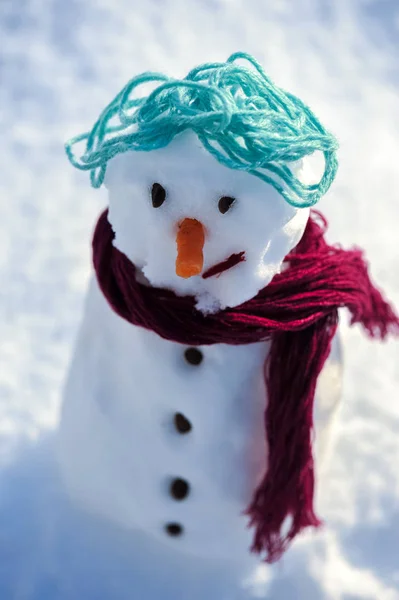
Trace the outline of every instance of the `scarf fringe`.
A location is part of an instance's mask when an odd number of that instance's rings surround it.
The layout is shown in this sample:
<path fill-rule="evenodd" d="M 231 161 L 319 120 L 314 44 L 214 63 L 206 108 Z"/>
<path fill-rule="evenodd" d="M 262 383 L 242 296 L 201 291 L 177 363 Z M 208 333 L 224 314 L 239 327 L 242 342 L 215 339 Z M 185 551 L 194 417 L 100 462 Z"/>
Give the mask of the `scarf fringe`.
<path fill-rule="evenodd" d="M 315 482 L 312 446 L 314 397 L 318 377 L 329 355 L 338 324 L 338 313 L 336 311 L 316 324 L 299 332 L 289 333 L 278 333 L 273 339 L 271 350 L 266 366 L 265 376 L 268 394 L 268 405 L 265 414 L 265 426 L 268 443 L 268 469 L 262 482 L 256 491 L 252 502 L 247 511 L 251 526 L 255 528 L 255 533 L 252 551 L 265 554 L 265 561 L 271 563 L 277 561 L 285 551 L 292 540 L 304 529 L 310 527 L 319 527 L 321 522 L 314 512 L 313 502 Z M 287 386 L 286 372 L 281 366 L 282 362 L 290 365 L 289 374 L 291 385 Z M 304 353 L 306 347 L 306 356 L 301 360 Z"/>

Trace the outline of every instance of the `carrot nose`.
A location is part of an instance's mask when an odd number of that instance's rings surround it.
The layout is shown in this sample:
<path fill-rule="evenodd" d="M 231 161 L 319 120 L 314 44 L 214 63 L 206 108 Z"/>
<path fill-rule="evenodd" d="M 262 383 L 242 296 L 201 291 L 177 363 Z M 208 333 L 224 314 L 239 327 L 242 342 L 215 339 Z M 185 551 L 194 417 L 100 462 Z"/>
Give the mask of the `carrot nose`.
<path fill-rule="evenodd" d="M 179 224 L 176 239 L 177 249 L 176 270 L 176 274 L 183 278 L 188 278 L 200 274 L 203 268 L 203 248 L 205 240 L 205 234 L 203 226 L 197 219 L 186 218 Z"/>

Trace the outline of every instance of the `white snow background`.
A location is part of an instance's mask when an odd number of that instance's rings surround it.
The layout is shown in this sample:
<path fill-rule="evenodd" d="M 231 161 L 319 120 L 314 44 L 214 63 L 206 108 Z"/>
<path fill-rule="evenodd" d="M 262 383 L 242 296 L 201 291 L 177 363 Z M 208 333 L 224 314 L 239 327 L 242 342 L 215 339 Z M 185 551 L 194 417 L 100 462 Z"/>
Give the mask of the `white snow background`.
<path fill-rule="evenodd" d="M 399 308 L 399 91 L 399 2 L 393 0 L 0 0 L 0 595 L 1 600 L 115 600 L 143 598 L 129 577 L 121 542 L 104 548 L 96 543 L 95 528 L 85 542 L 77 539 L 82 523 L 72 514 L 51 470 L 51 433 L 56 428 L 62 386 L 77 330 L 90 269 L 90 234 L 105 199 L 105 192 L 91 190 L 87 174 L 76 172 L 67 162 L 62 146 L 65 139 L 90 127 L 100 111 L 130 77 L 144 70 L 161 70 L 179 77 L 197 63 L 224 59 L 237 49 L 252 52 L 278 84 L 301 96 L 340 140 L 340 170 L 334 188 L 319 205 L 331 222 L 329 240 L 365 247 L 374 278 Z M 266 570 L 267 599 L 398 600 L 399 596 L 399 342 L 380 344 L 368 341 L 358 329 L 349 330 L 344 323 L 345 370 L 343 406 L 339 423 L 339 437 L 327 485 L 319 493 L 318 509 L 327 523 L 324 531 L 298 542 L 281 563 Z M 200 598 L 211 597 L 205 588 Z M 188 591 L 181 600 L 195 597 Z M 159 569 L 154 558 L 154 577 Z"/>

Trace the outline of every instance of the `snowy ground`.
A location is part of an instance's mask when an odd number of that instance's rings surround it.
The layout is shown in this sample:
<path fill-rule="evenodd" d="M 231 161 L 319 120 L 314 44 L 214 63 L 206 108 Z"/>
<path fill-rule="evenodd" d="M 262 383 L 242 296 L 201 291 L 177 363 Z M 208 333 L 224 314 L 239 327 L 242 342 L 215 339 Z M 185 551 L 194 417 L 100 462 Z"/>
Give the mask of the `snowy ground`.
<path fill-rule="evenodd" d="M 97 214 L 105 201 L 104 192 L 90 190 L 87 176 L 73 171 L 64 157 L 62 141 L 88 127 L 103 106 L 133 74 L 150 68 L 180 75 L 197 62 L 223 59 L 238 48 L 255 54 L 275 80 L 309 102 L 322 119 L 341 140 L 341 169 L 334 189 L 320 206 L 331 221 L 330 239 L 366 247 L 374 277 L 399 307 L 399 252 L 397 232 L 399 217 L 399 107 L 399 5 L 397 0 L 77 0 L 0 0 L 0 282 L 0 461 L 0 598 L 7 600 L 138 599 L 123 562 L 122 542 L 113 540 L 106 549 L 97 547 L 93 532 L 88 547 L 74 535 L 84 527 L 67 506 L 51 473 L 51 431 L 56 428 L 62 384 L 77 329 L 90 267 L 89 240 Z M 356 330 L 343 329 L 346 363 L 343 408 L 340 421 L 338 444 L 327 487 L 320 490 L 319 511 L 328 523 L 324 533 L 298 544 L 268 575 L 268 599 L 393 600 L 399 598 L 399 343 L 371 344 Z"/>

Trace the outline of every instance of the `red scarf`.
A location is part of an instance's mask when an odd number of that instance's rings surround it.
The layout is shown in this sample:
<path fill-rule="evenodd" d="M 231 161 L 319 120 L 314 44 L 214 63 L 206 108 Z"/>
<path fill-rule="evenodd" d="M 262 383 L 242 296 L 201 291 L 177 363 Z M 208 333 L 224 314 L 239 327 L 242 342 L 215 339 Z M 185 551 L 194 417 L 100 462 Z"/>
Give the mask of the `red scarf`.
<path fill-rule="evenodd" d="M 153 331 L 165 339 L 188 345 L 231 344 L 245 344 L 271 339 L 271 349 L 265 365 L 265 376 L 268 398 L 265 420 L 268 454 L 266 459 L 267 471 L 246 512 L 255 531 L 252 551 L 265 554 L 265 560 L 272 562 L 280 558 L 291 540 L 306 527 L 321 525 L 313 509 L 314 483 L 314 465 L 312 452 L 313 404 L 317 380 L 329 353 L 338 322 L 338 308 L 347 307 L 352 315 L 351 324 L 360 323 L 371 337 L 384 338 L 390 332 L 399 333 L 399 318 L 370 280 L 362 252 L 356 249 L 347 251 L 327 244 L 323 236 L 328 225 L 320 213 L 312 213 L 300 244 L 286 257 L 290 267 L 279 274 L 254 298 L 238 306 L 205 316 L 195 308 L 195 298 L 178 296 L 170 290 L 146 286 L 136 281 L 134 264 L 113 245 L 114 236 L 105 211 L 100 217 L 93 237 L 93 261 L 100 288 L 111 306 L 118 315 L 133 324 Z M 282 527 L 287 517 L 291 518 L 288 531 L 282 532 Z"/>

